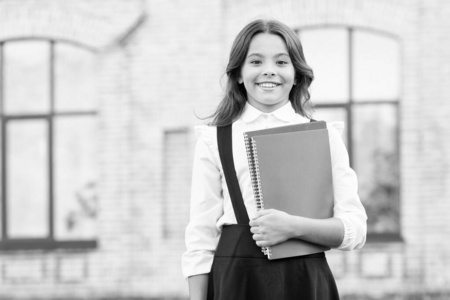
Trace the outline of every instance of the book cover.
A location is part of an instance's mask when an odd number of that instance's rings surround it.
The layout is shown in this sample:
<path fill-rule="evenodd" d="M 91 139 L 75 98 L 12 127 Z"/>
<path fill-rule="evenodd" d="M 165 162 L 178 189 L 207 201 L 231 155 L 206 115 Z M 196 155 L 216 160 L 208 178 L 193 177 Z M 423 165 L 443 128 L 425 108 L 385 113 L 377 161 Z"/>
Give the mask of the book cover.
<path fill-rule="evenodd" d="M 259 210 L 273 208 L 295 215 L 311 218 L 327 218 L 332 217 L 334 200 L 332 183 L 331 162 L 328 133 L 325 122 L 311 122 L 250 132 L 246 132 L 247 151 L 255 198 Z M 327 247 L 311 243 L 298 239 L 292 239 L 275 246 L 263 248 L 263 252 L 267 254 L 269 259 L 273 259 L 317 253 L 329 250 Z"/>

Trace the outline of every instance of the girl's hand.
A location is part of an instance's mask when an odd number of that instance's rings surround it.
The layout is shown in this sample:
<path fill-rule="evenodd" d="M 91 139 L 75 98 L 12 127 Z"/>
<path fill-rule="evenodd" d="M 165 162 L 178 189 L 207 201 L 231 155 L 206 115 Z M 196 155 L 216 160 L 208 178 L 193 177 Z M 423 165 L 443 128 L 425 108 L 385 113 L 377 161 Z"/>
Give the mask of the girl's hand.
<path fill-rule="evenodd" d="M 263 247 L 273 246 L 294 237 L 294 231 L 295 227 L 294 223 L 293 216 L 281 211 L 272 209 L 258 211 L 256 217 L 250 221 L 251 231 L 253 234 L 253 238 L 258 246 Z"/>

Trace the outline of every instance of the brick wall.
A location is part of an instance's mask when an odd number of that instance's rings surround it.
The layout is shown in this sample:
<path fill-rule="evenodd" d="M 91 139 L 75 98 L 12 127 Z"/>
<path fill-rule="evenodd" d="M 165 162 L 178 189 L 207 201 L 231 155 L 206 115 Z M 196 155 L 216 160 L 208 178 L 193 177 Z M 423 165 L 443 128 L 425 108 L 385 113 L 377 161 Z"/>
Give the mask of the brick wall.
<path fill-rule="evenodd" d="M 328 258 L 342 294 L 369 294 L 374 296 L 449 292 L 450 273 L 445 269 L 450 259 L 450 244 L 445 242 L 449 232 L 446 213 L 450 208 L 448 200 L 450 195 L 449 160 L 450 143 L 444 137 L 449 133 L 450 95 L 449 81 L 450 39 L 448 34 L 450 6 L 445 1 L 405 0 L 319 0 L 315 1 L 221 0 L 168 1 L 164 0 L 130 1 L 95 1 L 8 0 L 0 2 L 0 40 L 23 37 L 50 37 L 84 44 L 97 51 L 100 72 L 99 97 L 101 103 L 100 120 L 100 200 L 98 248 L 90 251 L 34 251 L 0 252 L 0 299 L 23 298 L 76 298 L 187 297 L 187 285 L 180 271 L 180 257 L 184 249 L 183 233 L 188 208 L 190 167 L 194 142 L 193 125 L 201 122 L 194 114 L 205 116 L 211 113 L 221 97 L 220 78 L 224 71 L 232 41 L 242 27 L 258 16 L 274 17 L 296 28 L 327 25 L 343 25 L 382 31 L 399 37 L 402 50 L 402 71 L 400 108 L 401 168 L 401 218 L 403 242 L 387 243 L 368 243 L 363 250 L 354 252 L 329 252 Z"/>
<path fill-rule="evenodd" d="M 419 40 L 420 54 L 418 66 L 419 70 L 419 85 L 420 105 L 419 110 L 421 125 L 418 136 L 420 140 L 418 164 L 420 168 L 421 178 L 419 195 L 420 199 L 421 215 L 420 222 L 423 227 L 420 238 L 424 255 L 423 259 L 424 285 L 428 289 L 434 290 L 450 284 L 450 275 L 445 266 L 449 265 L 450 260 L 449 249 L 449 244 L 446 240 L 450 233 L 447 212 L 450 208 L 450 171 L 449 164 L 450 144 L 447 137 L 450 131 L 450 125 L 446 121 L 450 115 L 450 88 L 448 83 L 450 79 L 450 70 L 448 61 L 450 57 L 450 38 L 449 34 L 450 22 L 448 15 L 450 7 L 442 1 L 422 1 L 420 5 L 421 15 L 421 29 L 417 37 Z"/>
<path fill-rule="evenodd" d="M 133 226 L 133 218 L 130 212 L 129 190 L 131 160 L 129 139 L 133 131 L 129 124 L 132 117 L 130 103 L 130 88 L 131 60 L 121 42 L 128 32 L 142 19 L 145 12 L 141 1 L 113 1 L 106 3 L 99 1 L 1 1 L 0 6 L 0 41 L 24 38 L 46 38 L 78 44 L 88 48 L 96 53 L 100 79 L 98 88 L 101 105 L 99 118 L 101 152 L 99 164 L 100 176 L 100 203 L 98 248 L 91 250 L 63 250 L 47 251 L 29 250 L 0 252 L 0 299 L 44 299 L 72 297 L 77 298 L 93 298 L 111 295 L 130 295 L 130 284 L 124 279 L 133 271 L 131 267 L 133 245 L 130 233 L 137 231 Z"/>
<path fill-rule="evenodd" d="M 200 122 L 193 113 L 203 116 L 212 113 L 210 109 L 216 105 L 220 92 L 219 79 L 222 73 L 222 52 L 220 30 L 222 20 L 221 1 L 147 1 L 148 19 L 142 28 L 131 39 L 127 46 L 133 59 L 132 68 L 132 104 L 135 110 L 134 116 L 136 147 L 133 151 L 135 158 L 135 181 L 139 181 L 134 192 L 137 208 L 145 205 L 139 239 L 143 238 L 148 241 L 139 254 L 141 260 L 136 262 L 132 283 L 133 291 L 137 291 L 142 295 L 163 295 L 174 297 L 187 294 L 187 285 L 181 274 L 181 256 L 185 248 L 183 235 L 187 217 L 180 214 L 188 211 L 190 184 L 186 184 L 186 179 L 175 180 L 181 175 L 190 177 L 194 139 L 192 125 Z M 175 156 L 182 155 L 183 164 Z"/>

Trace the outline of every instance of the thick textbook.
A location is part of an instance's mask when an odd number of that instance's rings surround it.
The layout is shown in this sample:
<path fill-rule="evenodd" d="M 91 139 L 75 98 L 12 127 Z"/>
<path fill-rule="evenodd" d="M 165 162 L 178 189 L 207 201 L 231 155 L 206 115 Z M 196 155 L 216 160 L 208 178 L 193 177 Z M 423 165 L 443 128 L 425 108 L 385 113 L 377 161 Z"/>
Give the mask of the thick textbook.
<path fill-rule="evenodd" d="M 326 122 L 320 121 L 285 126 L 254 131 L 245 132 L 244 136 L 252 183 L 257 209 L 277 209 L 293 215 L 319 219 L 332 217 L 334 200 L 330 148 Z M 271 247 L 263 247 L 262 251 L 271 259 L 275 259 L 312 254 L 329 250 L 330 248 L 298 239 L 292 239 Z"/>

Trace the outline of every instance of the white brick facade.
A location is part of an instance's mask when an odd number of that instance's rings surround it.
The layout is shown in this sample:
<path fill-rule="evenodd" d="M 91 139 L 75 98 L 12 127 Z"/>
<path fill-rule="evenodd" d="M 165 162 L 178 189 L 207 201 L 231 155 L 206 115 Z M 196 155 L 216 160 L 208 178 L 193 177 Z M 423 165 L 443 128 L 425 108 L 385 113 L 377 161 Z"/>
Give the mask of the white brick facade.
<path fill-rule="evenodd" d="M 295 28 L 341 25 L 380 31 L 397 37 L 401 45 L 401 84 L 400 113 L 401 229 L 403 241 L 391 243 L 368 242 L 363 250 L 349 253 L 330 251 L 328 258 L 344 299 L 363 299 L 363 295 L 385 299 L 409 299 L 407 295 L 428 295 L 426 299 L 439 299 L 440 294 L 450 295 L 450 250 L 448 216 L 450 205 L 450 121 L 450 2 L 443 0 L 428 1 L 422 0 L 297 0 L 201 0 L 187 1 L 165 0 L 64 1 L 50 0 L 2 0 L 0 4 L 0 42 L 20 38 L 51 38 L 84 45 L 97 52 L 100 74 L 99 86 L 100 112 L 100 195 L 98 248 L 89 250 L 25 251 L 0 251 L 0 299 L 161 299 L 187 299 L 187 284 L 181 276 L 180 257 L 184 249 L 183 233 L 188 211 L 190 170 L 194 144 L 193 125 L 202 122 L 193 115 L 206 116 L 211 113 L 221 97 L 221 79 L 233 39 L 243 26 L 259 16 L 274 17 Z M 174 160 L 184 152 L 185 161 Z"/>

